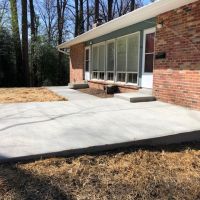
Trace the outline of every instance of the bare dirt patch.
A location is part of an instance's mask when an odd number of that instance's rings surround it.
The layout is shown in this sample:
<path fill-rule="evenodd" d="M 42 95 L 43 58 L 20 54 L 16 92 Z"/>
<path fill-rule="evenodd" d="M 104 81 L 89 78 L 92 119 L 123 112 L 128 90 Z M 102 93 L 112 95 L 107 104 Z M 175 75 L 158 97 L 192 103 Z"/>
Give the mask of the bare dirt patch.
<path fill-rule="evenodd" d="M 55 101 L 65 101 L 66 99 L 45 88 L 0 88 L 0 103 L 17 103 L 34 102 L 38 102 Z"/>
<path fill-rule="evenodd" d="M 47 159 L 29 163 L 8 165 L 0 165 L 0 199 L 54 199 L 101 200 L 112 200 L 153 199 L 151 200 L 160 199 L 200 199 L 200 143 L 180 146 L 180 145 L 164 147 L 160 147 L 156 149 L 151 147 L 145 148 L 126 149 L 117 151 L 69 158 L 57 158 Z"/>
<path fill-rule="evenodd" d="M 104 91 L 99 89 L 87 88 L 85 89 L 78 89 L 78 91 L 88 94 L 96 96 L 102 98 L 111 98 L 115 95 L 111 94 L 108 94 Z"/>

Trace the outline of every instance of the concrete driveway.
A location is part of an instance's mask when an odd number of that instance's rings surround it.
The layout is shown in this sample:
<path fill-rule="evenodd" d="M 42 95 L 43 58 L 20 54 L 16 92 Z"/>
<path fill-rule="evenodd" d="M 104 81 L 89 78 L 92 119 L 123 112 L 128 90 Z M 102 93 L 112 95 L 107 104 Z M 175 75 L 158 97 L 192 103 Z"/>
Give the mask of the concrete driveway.
<path fill-rule="evenodd" d="M 52 88 L 50 89 L 69 98 L 68 102 L 23 103 L 13 104 L 0 104 L 0 162 L 10 159 L 23 159 L 51 153 L 63 153 L 67 154 L 84 152 L 102 149 L 107 149 L 119 146 L 130 145 L 136 141 L 161 143 L 162 142 L 173 142 L 182 141 L 190 139 L 200 138 L 200 112 L 177 106 L 165 103 L 159 102 L 136 103 L 132 104 L 126 101 L 115 98 L 107 99 L 102 99 L 85 94 L 63 87 Z M 145 140 L 145 139 L 159 138 L 156 140 Z M 171 135 L 175 137 L 163 137 Z"/>

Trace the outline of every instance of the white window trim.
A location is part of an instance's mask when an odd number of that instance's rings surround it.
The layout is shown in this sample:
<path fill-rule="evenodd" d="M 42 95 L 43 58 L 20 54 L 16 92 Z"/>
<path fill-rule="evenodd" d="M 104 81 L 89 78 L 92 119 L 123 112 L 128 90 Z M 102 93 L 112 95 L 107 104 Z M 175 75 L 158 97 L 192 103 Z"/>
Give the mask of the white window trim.
<path fill-rule="evenodd" d="M 146 74 L 146 75 L 150 74 L 149 75 L 153 74 L 153 72 L 145 72 L 145 56 L 146 52 L 145 54 L 146 46 L 146 35 L 148 34 L 155 33 L 156 35 L 156 29 L 154 26 L 153 28 L 147 29 L 144 30 L 143 37 L 143 48 L 142 63 L 142 74 Z M 154 66 L 154 60 L 156 59 L 153 59 L 153 68 Z M 154 48 L 155 46 L 155 39 L 154 41 Z M 155 48 L 154 50 L 154 56 L 155 56 Z M 152 54 L 153 52 L 151 53 L 148 54 Z"/>
<path fill-rule="evenodd" d="M 138 31 L 127 35 L 116 38 L 116 68 L 115 66 L 116 70 L 115 82 L 118 83 L 122 84 L 122 83 L 126 85 L 133 85 L 135 86 L 139 84 L 139 74 L 140 58 L 140 31 Z M 117 40 L 125 37 L 126 38 L 128 38 L 130 36 L 135 35 L 137 34 L 139 35 L 138 42 L 139 42 L 138 49 L 138 68 L 137 70 L 139 71 L 135 72 L 127 72 L 127 64 L 128 52 L 127 54 L 128 47 L 127 42 L 128 40 L 126 39 L 126 70 L 125 72 L 121 72 L 122 73 L 126 73 L 125 82 L 123 82 L 117 81 L 117 73 L 121 73 L 119 72 L 121 71 L 117 71 Z M 137 73 L 138 77 L 137 75 L 137 83 L 133 83 L 127 82 L 127 73 Z"/>
<path fill-rule="evenodd" d="M 91 53 L 92 52 L 93 53 L 93 48 L 100 45 L 104 44 L 105 52 L 104 60 L 104 79 L 103 81 L 120 84 L 127 85 L 135 85 L 133 86 L 139 85 L 139 77 L 140 59 L 140 41 L 141 37 L 140 35 L 140 31 L 139 31 L 119 37 L 109 40 L 105 41 L 92 45 L 91 49 L 92 49 Z M 130 36 L 135 35 L 138 34 L 138 66 L 137 71 L 127 72 L 127 65 L 128 51 L 128 47 L 127 42 L 128 42 L 127 38 Z M 126 67 L 125 65 L 126 70 L 122 72 L 121 71 L 117 71 L 117 40 L 122 38 L 126 38 Z M 115 53 L 114 66 L 114 71 L 107 71 L 107 44 L 112 43 L 110 42 L 114 42 Z M 130 74 L 128 73 L 137 74 L 137 83 L 133 83 L 127 82 L 127 74 Z M 103 71 L 93 71 L 93 69 L 92 67 L 91 73 L 91 80 L 100 80 L 101 81 L 103 79 L 99 79 L 99 72 L 103 72 Z M 123 82 L 117 81 L 117 73 L 125 73 L 125 82 Z M 108 72 L 114 73 L 114 76 L 113 81 L 109 80 L 107 80 L 107 73 L 110 73 Z M 97 72 L 98 74 L 98 75 L 97 79 L 94 79 L 92 76 L 93 76 L 93 72 Z M 91 55 L 91 61 L 93 67 L 93 58 Z M 98 63 L 99 61 L 99 47 L 98 49 Z"/>
<path fill-rule="evenodd" d="M 115 82 L 116 66 L 116 39 L 110 39 L 112 40 L 107 40 L 105 45 L 106 49 L 106 53 L 105 51 L 106 55 L 105 58 L 106 58 L 105 73 L 105 81 L 111 82 L 113 83 Z M 107 45 L 111 43 L 114 43 L 114 69 L 113 71 L 109 71 L 107 70 L 108 66 L 107 59 L 107 52 L 108 50 Z M 113 73 L 113 80 L 108 80 L 108 76 L 107 74 L 109 73 Z"/>
<path fill-rule="evenodd" d="M 105 59 L 106 56 L 104 56 L 104 71 L 100 70 L 102 71 L 96 70 L 98 71 L 93 71 L 93 70 L 92 68 L 91 76 L 91 80 L 96 80 L 94 81 L 98 80 L 103 81 L 101 80 L 105 81 L 105 73 L 106 69 L 105 71 L 106 65 L 106 59 L 105 61 L 106 57 Z M 97 58 L 98 62 L 98 66 L 99 64 L 99 46 L 104 45 L 104 55 L 106 52 L 106 48 L 105 50 L 106 46 L 106 42 L 104 42 L 106 41 L 102 42 L 92 45 L 92 52 L 93 54 L 93 49 L 94 47 L 98 47 L 98 56 Z M 102 72 L 104 73 L 104 79 L 100 79 L 99 77 L 99 73 L 103 73 Z M 95 78 L 93 78 L 93 72 L 97 72 L 97 79 Z M 92 60 L 92 67 L 93 65 L 93 58 Z"/>

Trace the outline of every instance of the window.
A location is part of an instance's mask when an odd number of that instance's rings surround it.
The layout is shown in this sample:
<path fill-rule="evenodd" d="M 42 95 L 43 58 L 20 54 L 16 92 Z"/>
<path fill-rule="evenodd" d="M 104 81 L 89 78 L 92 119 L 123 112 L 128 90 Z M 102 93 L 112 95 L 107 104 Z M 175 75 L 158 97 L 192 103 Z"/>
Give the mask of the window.
<path fill-rule="evenodd" d="M 127 82 L 130 83 L 137 83 L 137 77 L 139 65 L 139 34 L 134 34 L 129 36 L 128 35 L 127 42 Z"/>
<path fill-rule="evenodd" d="M 113 81 L 114 79 L 115 62 L 115 45 L 114 41 L 110 41 L 112 42 L 108 42 L 107 45 L 107 80 Z"/>
<path fill-rule="evenodd" d="M 105 63 L 105 45 L 104 43 L 97 46 L 94 46 L 93 49 L 92 58 L 93 68 L 92 77 L 95 79 L 100 79 L 104 80 Z"/>
<path fill-rule="evenodd" d="M 152 73 L 153 72 L 154 58 L 154 41 L 155 33 L 151 33 L 146 35 L 145 54 L 145 63 L 144 72 L 148 73 Z"/>
<path fill-rule="evenodd" d="M 89 49 L 86 49 L 85 52 L 85 72 L 89 72 L 90 56 L 89 53 Z"/>
<path fill-rule="evenodd" d="M 139 59 L 140 49 L 140 35 L 139 33 L 135 33 L 130 35 L 119 38 L 106 42 L 106 46 L 105 43 L 103 43 L 97 44 L 92 47 L 92 64 L 93 62 L 92 78 L 95 79 L 114 81 L 137 84 L 138 80 Z"/>
<path fill-rule="evenodd" d="M 118 39 L 117 42 L 117 81 L 129 83 L 137 83 L 137 77 L 139 65 L 139 34 L 137 33 Z"/>

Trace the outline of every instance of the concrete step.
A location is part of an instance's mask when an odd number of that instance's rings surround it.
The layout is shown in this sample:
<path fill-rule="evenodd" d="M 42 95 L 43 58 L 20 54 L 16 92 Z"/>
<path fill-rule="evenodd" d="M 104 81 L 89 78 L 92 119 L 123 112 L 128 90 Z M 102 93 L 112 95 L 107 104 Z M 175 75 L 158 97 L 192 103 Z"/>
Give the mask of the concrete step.
<path fill-rule="evenodd" d="M 139 89 L 138 93 L 139 92 L 145 94 L 147 94 L 152 95 L 153 93 L 152 89 L 143 88 Z"/>
<path fill-rule="evenodd" d="M 82 89 L 89 88 L 89 86 L 87 82 L 82 82 L 84 83 L 69 83 L 68 85 L 70 89 Z"/>
<path fill-rule="evenodd" d="M 149 94 L 141 93 L 143 92 L 137 91 L 139 92 L 129 93 L 123 93 L 115 94 L 114 97 L 117 98 L 121 99 L 126 100 L 132 103 L 144 102 L 155 101 L 156 99 L 153 95 Z"/>

